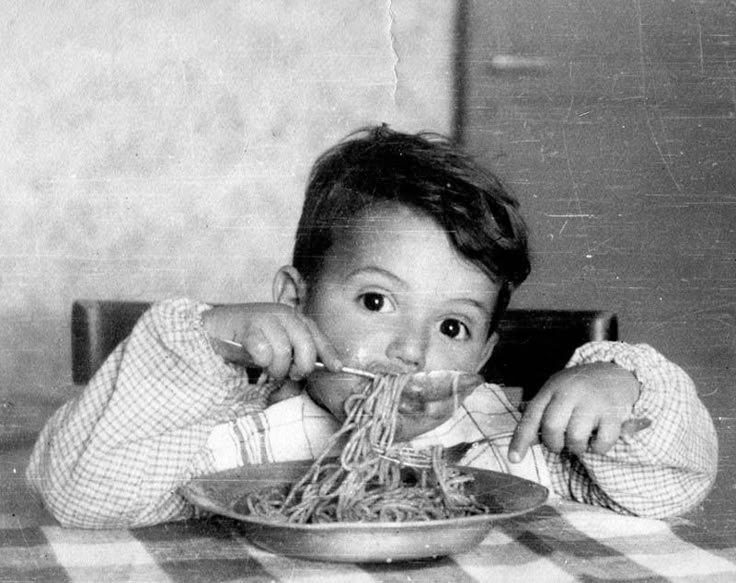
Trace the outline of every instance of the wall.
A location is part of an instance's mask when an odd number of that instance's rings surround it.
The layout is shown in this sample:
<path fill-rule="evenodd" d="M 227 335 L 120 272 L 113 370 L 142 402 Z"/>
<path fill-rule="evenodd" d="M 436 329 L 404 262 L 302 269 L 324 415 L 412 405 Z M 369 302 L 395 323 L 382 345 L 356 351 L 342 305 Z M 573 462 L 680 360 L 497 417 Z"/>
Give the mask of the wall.
<path fill-rule="evenodd" d="M 618 313 L 623 340 L 650 343 L 691 374 L 716 423 L 721 442 L 720 477 L 711 499 L 714 514 L 729 518 L 736 529 L 733 495 L 736 488 L 736 394 L 733 375 L 736 368 L 736 77 L 736 10 L 732 2 L 651 0 L 592 3 L 579 0 L 465 2 L 468 40 L 462 133 L 469 147 L 490 164 L 511 184 L 521 199 L 532 230 L 535 252 L 534 273 L 515 298 L 516 306 L 612 310 Z"/>
<path fill-rule="evenodd" d="M 153 299 L 182 294 L 218 302 L 270 298 L 270 281 L 275 268 L 288 261 L 306 175 L 315 156 L 359 125 L 384 121 L 404 130 L 432 129 L 447 132 L 451 127 L 454 2 L 429 0 L 363 1 L 187 1 L 159 2 L 42 2 L 4 3 L 0 11 L 0 198 L 0 399 L 52 395 L 69 381 L 69 320 L 71 302 L 76 298 Z"/>

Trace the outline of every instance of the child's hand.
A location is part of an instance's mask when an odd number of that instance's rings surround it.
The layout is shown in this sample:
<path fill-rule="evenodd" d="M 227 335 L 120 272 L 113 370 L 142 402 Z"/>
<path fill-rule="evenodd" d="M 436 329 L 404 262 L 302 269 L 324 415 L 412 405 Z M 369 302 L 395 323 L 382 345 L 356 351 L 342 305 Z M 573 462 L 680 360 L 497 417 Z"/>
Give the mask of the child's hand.
<path fill-rule="evenodd" d="M 296 381 L 311 373 L 318 358 L 331 370 L 338 371 L 342 365 L 333 346 L 312 320 L 285 304 L 273 303 L 255 303 L 222 306 L 213 308 L 203 313 L 203 321 L 206 332 L 213 341 L 213 348 L 227 360 L 245 365 L 254 365 L 263 369 L 274 379 L 292 378 Z M 238 342 L 243 348 L 229 346 L 217 339 Z"/>
<path fill-rule="evenodd" d="M 589 450 L 599 454 L 607 452 L 615 443 L 621 434 L 622 424 L 631 416 L 633 407 L 639 396 L 639 383 L 633 374 L 612 363 L 594 363 L 564 369 L 551 377 L 536 396 L 529 402 L 517 427 L 509 447 L 509 461 L 516 463 L 523 459 L 528 449 L 539 437 L 550 450 L 558 453 L 564 448 L 577 455 Z"/>

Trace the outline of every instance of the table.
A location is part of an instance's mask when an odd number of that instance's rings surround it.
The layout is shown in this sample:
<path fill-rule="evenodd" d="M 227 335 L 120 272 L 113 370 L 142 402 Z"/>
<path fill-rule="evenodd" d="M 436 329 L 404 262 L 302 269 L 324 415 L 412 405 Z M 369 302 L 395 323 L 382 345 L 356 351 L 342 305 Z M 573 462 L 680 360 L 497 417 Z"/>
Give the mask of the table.
<path fill-rule="evenodd" d="M 235 521 L 219 517 L 187 521 L 131 530 L 81 530 L 60 528 L 25 487 L 23 472 L 40 422 L 51 412 L 53 403 L 0 405 L 0 532 L 0 582 L 61 582 L 136 581 L 149 582 L 292 581 L 339 582 L 348 581 L 439 581 L 559 582 L 574 581 L 665 581 L 736 582 L 736 538 L 731 531 L 703 528 L 688 518 L 663 521 L 627 517 L 567 501 L 554 500 L 533 513 L 499 523 L 479 547 L 452 557 L 392 564 L 361 565 L 313 562 L 269 554 L 249 544 Z"/>

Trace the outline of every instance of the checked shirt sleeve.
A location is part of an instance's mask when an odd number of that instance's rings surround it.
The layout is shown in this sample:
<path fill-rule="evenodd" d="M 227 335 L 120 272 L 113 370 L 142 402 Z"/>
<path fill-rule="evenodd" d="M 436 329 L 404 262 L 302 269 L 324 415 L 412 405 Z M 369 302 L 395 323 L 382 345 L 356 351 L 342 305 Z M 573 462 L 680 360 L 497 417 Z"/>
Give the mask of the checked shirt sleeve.
<path fill-rule="evenodd" d="M 177 493 L 177 488 L 196 475 L 209 471 L 205 446 L 212 428 L 235 417 L 264 409 L 270 386 L 264 383 L 249 385 L 245 370 L 227 364 L 212 350 L 202 328 L 200 314 L 210 306 L 181 299 L 162 302 L 152 307 L 140 320 L 131 334 L 108 358 L 79 397 L 67 403 L 52 416 L 40 435 L 31 457 L 26 475 L 31 486 L 62 525 L 89 528 L 107 528 L 140 526 L 192 516 L 194 510 Z"/>
<path fill-rule="evenodd" d="M 650 418 L 652 425 L 629 437 L 622 436 L 610 451 L 602 455 L 589 452 L 577 457 L 564 451 L 560 455 L 548 450 L 547 459 L 555 489 L 559 494 L 586 503 L 607 507 L 622 513 L 658 518 L 681 514 L 701 502 L 712 486 L 716 476 L 718 449 L 716 434 L 711 418 L 698 396 L 693 382 L 685 372 L 649 346 L 602 341 L 585 344 L 576 351 L 568 366 L 597 362 L 613 362 L 633 373 L 641 383 L 641 394 L 634 407 L 633 418 Z"/>

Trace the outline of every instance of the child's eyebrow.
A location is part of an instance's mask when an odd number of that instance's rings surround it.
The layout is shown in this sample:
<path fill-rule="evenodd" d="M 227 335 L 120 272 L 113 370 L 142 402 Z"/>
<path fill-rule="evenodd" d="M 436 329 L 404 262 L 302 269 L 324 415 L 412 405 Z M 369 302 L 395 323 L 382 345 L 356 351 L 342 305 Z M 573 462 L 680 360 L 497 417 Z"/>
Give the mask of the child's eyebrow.
<path fill-rule="evenodd" d="M 395 282 L 395 283 L 403 288 L 408 288 L 408 284 L 395 274 L 381 267 L 369 265 L 370 266 L 363 266 L 349 272 L 345 278 L 348 280 L 364 275 L 376 274 L 387 278 Z"/>
<path fill-rule="evenodd" d="M 481 312 L 485 316 L 490 318 L 492 311 L 485 303 L 480 301 L 473 298 L 459 297 L 461 298 L 452 298 L 446 301 L 447 304 L 457 304 L 457 303 L 469 305 L 472 308 Z"/>

